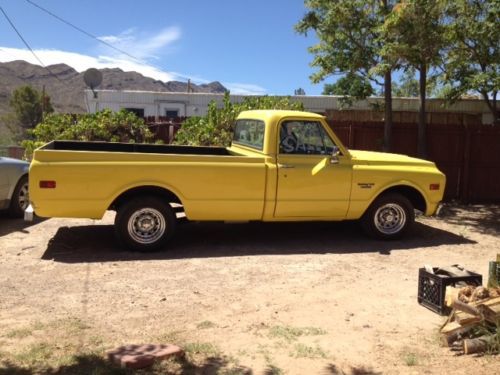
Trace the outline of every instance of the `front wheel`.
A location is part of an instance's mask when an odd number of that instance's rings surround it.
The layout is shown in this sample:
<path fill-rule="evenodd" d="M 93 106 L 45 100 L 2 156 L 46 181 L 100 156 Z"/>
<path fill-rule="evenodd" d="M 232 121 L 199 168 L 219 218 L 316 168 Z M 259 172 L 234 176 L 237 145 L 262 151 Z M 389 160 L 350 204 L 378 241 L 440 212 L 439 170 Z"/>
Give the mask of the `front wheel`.
<path fill-rule="evenodd" d="M 175 230 L 176 221 L 175 214 L 169 204 L 161 199 L 156 197 L 137 197 L 119 207 L 115 220 L 115 232 L 120 243 L 132 251 L 148 252 L 162 249 L 173 235 Z"/>
<path fill-rule="evenodd" d="M 381 196 L 375 200 L 365 213 L 361 219 L 362 226 L 366 233 L 373 237 L 387 240 L 399 238 L 407 232 L 409 228 L 413 225 L 415 216 L 414 207 L 408 199 L 402 195 L 396 193 L 392 193 Z"/>

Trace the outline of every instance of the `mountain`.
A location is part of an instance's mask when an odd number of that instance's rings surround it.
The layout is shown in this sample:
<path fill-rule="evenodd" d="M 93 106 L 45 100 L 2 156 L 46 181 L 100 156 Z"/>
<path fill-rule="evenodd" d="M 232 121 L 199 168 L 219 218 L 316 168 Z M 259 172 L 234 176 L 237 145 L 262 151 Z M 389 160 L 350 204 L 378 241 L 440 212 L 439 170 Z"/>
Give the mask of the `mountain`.
<path fill-rule="evenodd" d="M 41 91 L 44 85 L 46 93 L 50 96 L 54 108 L 57 112 L 80 113 L 85 112 L 84 95 L 85 85 L 83 79 L 83 72 L 79 73 L 70 66 L 64 64 L 48 65 L 49 71 L 43 67 L 23 61 L 13 61 L 0 64 L 0 114 L 10 111 L 8 103 L 12 92 L 18 87 L 24 85 L 29 85 Z M 132 90 L 166 92 L 187 92 L 187 83 L 175 81 L 164 82 L 147 77 L 134 71 L 126 72 L 118 68 L 99 69 L 103 75 L 103 80 L 98 89 L 111 90 Z M 198 85 L 190 83 L 191 92 L 223 93 L 227 90 L 220 82 L 211 82 L 213 83 Z"/>

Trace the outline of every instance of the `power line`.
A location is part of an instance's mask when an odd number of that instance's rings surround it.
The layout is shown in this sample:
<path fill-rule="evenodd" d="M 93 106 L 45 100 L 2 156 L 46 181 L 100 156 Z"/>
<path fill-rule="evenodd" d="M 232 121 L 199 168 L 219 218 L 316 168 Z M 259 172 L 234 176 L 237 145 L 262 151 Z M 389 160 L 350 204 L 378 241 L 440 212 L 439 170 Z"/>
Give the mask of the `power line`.
<path fill-rule="evenodd" d="M 132 58 L 137 61 L 142 62 L 142 60 L 132 55 L 125 51 L 120 49 L 92 34 L 66 20 L 37 4 L 30 0 L 25 0 L 30 4 L 34 6 L 53 17 L 69 26 L 91 38 L 96 40 L 101 43 L 115 50 Z"/>
<path fill-rule="evenodd" d="M 51 75 L 60 81 L 61 81 L 41 60 L 23 37 L 19 31 L 15 26 L 2 7 L 0 5 L 0 9 L 3 14 L 13 29 L 17 34 L 24 44 L 26 46 L 43 68 L 45 68 L 50 74 Z"/>

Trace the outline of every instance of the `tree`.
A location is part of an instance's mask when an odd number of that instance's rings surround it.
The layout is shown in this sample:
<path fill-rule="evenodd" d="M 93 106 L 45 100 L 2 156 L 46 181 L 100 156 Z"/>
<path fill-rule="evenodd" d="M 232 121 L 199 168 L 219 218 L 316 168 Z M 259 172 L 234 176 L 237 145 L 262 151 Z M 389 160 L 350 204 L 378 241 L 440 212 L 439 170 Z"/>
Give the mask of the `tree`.
<path fill-rule="evenodd" d="M 445 43 L 444 33 L 443 0 L 404 0 L 393 8 L 382 29 L 384 38 L 390 40 L 381 51 L 383 56 L 390 60 L 399 59 L 408 67 L 413 67 L 419 71 L 419 100 L 418 135 L 418 155 L 423 158 L 427 158 L 426 137 L 426 113 L 425 106 L 426 98 L 427 78 L 430 68 L 438 65 L 441 60 L 441 56 Z"/>
<path fill-rule="evenodd" d="M 500 124 L 500 116 L 497 104 L 497 96 L 500 89 L 500 50 L 499 46 L 500 36 L 500 0 L 485 1 L 481 0 L 449 0 L 446 7 L 446 15 L 448 19 L 447 38 L 449 45 L 446 62 L 444 67 L 445 73 L 445 97 L 453 102 L 463 96 L 478 93 L 486 103 L 492 115 L 495 124 Z"/>
<path fill-rule="evenodd" d="M 303 110 L 303 103 L 291 101 L 290 97 L 258 96 L 246 97 L 243 102 L 234 104 L 230 102 L 230 96 L 227 91 L 224 96 L 222 108 L 218 108 L 215 100 L 209 103 L 207 115 L 202 117 L 190 117 L 183 123 L 180 129 L 176 134 L 173 144 L 190 145 L 213 146 L 227 146 L 231 143 L 233 126 L 237 116 L 244 110 L 263 109 L 280 109 Z"/>
<path fill-rule="evenodd" d="M 43 114 L 53 112 L 53 108 L 49 99 L 51 98 L 28 85 L 17 88 L 13 93 L 9 103 L 15 114 L 18 124 L 25 129 L 31 129 L 41 122 Z"/>
<path fill-rule="evenodd" d="M 366 85 L 357 85 L 361 80 L 367 80 L 384 87 L 385 111 L 384 139 L 383 150 L 389 151 L 391 146 L 392 108 L 391 71 L 397 66 L 391 55 L 381 56 L 380 51 L 387 42 L 388 36 L 382 39 L 381 28 L 390 12 L 395 1 L 389 0 L 345 0 L 341 1 L 321 0 L 305 0 L 305 5 L 309 10 L 295 27 L 298 32 L 304 34 L 311 30 L 316 33 L 320 42 L 308 49 L 315 56 L 311 65 L 319 70 L 311 75 L 311 80 L 316 84 L 331 75 L 340 75 L 348 77 L 359 77 L 354 84 L 350 85 L 344 81 L 336 85 L 334 89 L 346 88 L 342 95 L 349 95 L 355 92 L 363 94 L 367 94 L 370 90 L 358 90 Z M 331 86 L 325 88 L 330 91 Z"/>
<path fill-rule="evenodd" d="M 398 97 L 419 97 L 419 81 L 415 78 L 416 74 L 416 70 L 413 66 L 409 66 L 404 70 L 403 74 L 397 83 L 395 82 L 393 83 L 392 92 L 393 96 Z M 435 75 L 428 77 L 426 85 L 426 97 L 433 97 L 438 96 L 438 91 L 437 80 L 440 75 Z"/>
<path fill-rule="evenodd" d="M 343 96 L 341 99 L 341 103 L 348 106 L 352 105 L 352 99 L 362 99 L 373 95 L 375 92 L 368 79 L 353 73 L 347 73 L 347 75 L 338 79 L 334 84 L 325 84 L 322 94 L 325 95 L 339 95 Z"/>
<path fill-rule="evenodd" d="M 416 71 L 413 67 L 411 67 L 406 70 L 398 83 L 394 83 L 392 87 L 392 92 L 393 96 L 398 97 L 419 97 L 419 82 L 415 79 L 415 75 Z"/>

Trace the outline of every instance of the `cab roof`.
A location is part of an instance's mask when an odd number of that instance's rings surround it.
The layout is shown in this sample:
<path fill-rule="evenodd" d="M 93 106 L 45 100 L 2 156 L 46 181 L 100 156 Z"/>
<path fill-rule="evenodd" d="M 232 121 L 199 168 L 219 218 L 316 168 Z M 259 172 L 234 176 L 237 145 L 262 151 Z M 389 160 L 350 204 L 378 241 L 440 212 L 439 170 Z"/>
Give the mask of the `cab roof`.
<path fill-rule="evenodd" d="M 325 117 L 321 115 L 315 113 L 302 111 L 290 110 L 250 110 L 241 112 L 236 119 L 256 119 L 268 121 L 277 121 L 283 118 L 292 117 L 303 117 L 319 119 L 324 119 Z"/>

